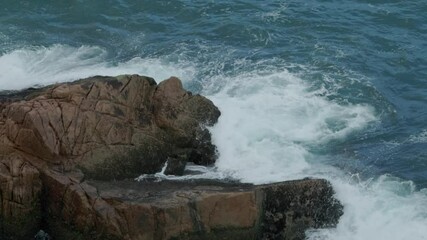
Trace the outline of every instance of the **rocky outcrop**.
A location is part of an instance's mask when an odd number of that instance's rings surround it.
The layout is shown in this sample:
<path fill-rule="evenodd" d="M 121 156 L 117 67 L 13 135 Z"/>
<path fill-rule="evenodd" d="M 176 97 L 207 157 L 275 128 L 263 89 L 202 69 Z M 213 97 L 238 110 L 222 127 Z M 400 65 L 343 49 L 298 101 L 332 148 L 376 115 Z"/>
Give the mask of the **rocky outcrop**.
<path fill-rule="evenodd" d="M 172 77 L 158 84 L 151 78 L 134 75 L 125 75 L 117 77 L 94 77 L 73 82 L 0 94 L 0 239 L 31 239 L 37 234 L 36 239 L 46 239 L 49 235 L 55 239 L 277 239 L 303 239 L 305 228 L 333 226 L 342 213 L 342 206 L 334 199 L 332 187 L 324 180 L 305 180 L 258 186 L 236 183 L 227 183 L 204 181 L 168 182 L 139 182 L 128 180 L 145 173 L 150 174 L 158 172 L 164 167 L 164 174 L 183 175 L 187 162 L 205 165 L 213 164 L 216 158 L 216 150 L 206 126 L 213 126 L 221 112 L 207 99 L 184 90 L 180 80 Z"/>
<path fill-rule="evenodd" d="M 287 182 L 287 184 L 281 183 L 263 186 L 263 197 L 264 201 L 263 208 L 264 213 L 262 220 L 261 239 L 304 239 L 304 233 L 306 229 L 313 228 L 332 227 L 336 225 L 340 216 L 342 215 L 342 207 L 338 201 L 333 198 L 334 191 L 330 185 L 324 180 L 308 180 Z"/>
<path fill-rule="evenodd" d="M 304 233 L 308 228 L 329 227 L 334 226 L 342 213 L 342 207 L 333 197 L 333 190 L 326 180 L 310 179 L 257 186 L 237 183 L 225 183 L 209 181 L 164 182 L 145 182 L 123 181 L 113 182 L 87 181 L 79 182 L 75 177 L 52 174 L 45 179 L 62 192 L 62 198 L 53 191 L 49 190 L 50 195 L 45 196 L 49 212 L 57 211 L 55 215 L 63 218 L 51 219 L 46 229 L 59 239 L 142 239 L 146 240 L 181 239 L 304 239 Z M 76 231 L 70 231 L 70 226 L 73 226 Z"/>
<path fill-rule="evenodd" d="M 40 89 L 32 89 L 16 93 L 10 93 L 2 97 L 0 124 L 0 153 L 6 154 L 10 152 L 29 155 L 40 160 L 40 164 L 64 171 L 72 170 L 76 166 L 82 169 L 89 177 L 101 179 L 120 179 L 138 176 L 142 173 L 154 173 L 160 170 L 168 158 L 179 158 L 182 162 L 190 161 L 199 164 L 212 164 L 215 160 L 215 147 L 211 144 L 210 135 L 204 126 L 210 126 L 216 122 L 220 114 L 219 110 L 207 99 L 199 95 L 194 95 L 184 90 L 180 80 L 173 77 L 158 84 L 151 78 L 134 75 L 126 76 L 115 77 L 95 77 L 74 82 L 55 85 Z"/>
<path fill-rule="evenodd" d="M 113 180 L 137 177 L 141 174 L 158 172 L 169 158 L 171 162 L 168 174 L 182 174 L 183 168 L 188 160 L 200 164 L 212 164 L 216 157 L 215 147 L 211 144 L 210 135 L 205 127 L 214 124 L 221 113 L 208 99 L 184 90 L 179 79 L 172 77 L 158 84 L 151 78 L 134 75 L 126 75 L 117 77 L 94 77 L 73 82 L 53 85 L 42 88 L 32 88 L 16 92 L 11 91 L 0 94 L 0 201 L 1 205 L 0 230 L 6 234 L 16 228 L 23 234 L 16 237 L 22 238 L 39 227 L 42 207 L 40 200 L 42 192 L 57 200 L 52 202 L 62 204 L 62 199 L 73 189 L 66 189 L 65 177 L 52 178 L 52 172 L 67 173 L 82 169 L 87 178 Z M 20 228 L 27 225 L 33 227 L 26 229 Z M 38 218 L 28 217 L 30 215 L 38 216 Z"/>

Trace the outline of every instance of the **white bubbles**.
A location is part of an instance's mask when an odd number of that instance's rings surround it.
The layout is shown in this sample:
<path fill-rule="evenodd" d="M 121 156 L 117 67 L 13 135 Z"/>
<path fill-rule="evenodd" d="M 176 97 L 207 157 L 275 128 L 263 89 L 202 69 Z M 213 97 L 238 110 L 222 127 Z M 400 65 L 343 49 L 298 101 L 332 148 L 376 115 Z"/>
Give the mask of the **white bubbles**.
<path fill-rule="evenodd" d="M 420 133 L 413 135 L 410 136 L 408 140 L 409 142 L 416 143 L 423 143 L 427 142 L 427 129 L 423 129 Z"/>
<path fill-rule="evenodd" d="M 212 128 L 213 139 L 219 150 L 220 156 L 216 165 L 219 171 L 246 182 L 263 183 L 308 177 L 326 178 L 333 184 L 337 197 L 344 206 L 344 214 L 341 218 L 337 227 L 329 229 L 309 230 L 308 239 L 325 240 L 364 240 L 368 239 L 385 240 L 416 240 L 427 239 L 427 194 L 422 191 L 417 191 L 412 181 L 405 181 L 388 174 L 375 179 L 361 180 L 356 176 L 352 177 L 335 168 L 316 161 L 316 155 L 310 151 L 314 147 L 324 145 L 333 140 L 343 140 L 351 134 L 362 130 L 378 120 L 374 109 L 368 105 L 335 102 L 327 97 L 331 94 L 324 89 L 315 89 L 298 76 L 278 67 L 267 72 L 248 67 L 247 71 L 231 76 L 220 76 L 211 80 L 221 82 L 222 87 L 209 97 L 218 105 L 222 113 L 217 125 Z M 423 138 L 425 134 L 421 133 L 417 140 Z"/>
<path fill-rule="evenodd" d="M 54 45 L 50 47 L 35 47 L 15 50 L 0 56 L 0 90 L 20 89 L 36 85 L 45 85 L 60 82 L 65 82 L 96 75 L 105 75 L 114 76 L 122 74 L 139 74 L 153 77 L 158 81 L 163 80 L 171 76 L 176 76 L 185 79 L 191 78 L 194 74 L 194 68 L 187 65 L 184 67 L 177 64 L 173 64 L 154 58 L 141 58 L 137 57 L 125 62 L 120 62 L 116 63 L 109 60 L 107 51 L 102 48 L 94 46 L 89 46 L 73 47 L 66 45 Z"/>
<path fill-rule="evenodd" d="M 204 179 L 214 179 L 221 180 L 229 178 L 227 175 L 219 171 L 217 171 L 215 167 L 209 167 L 198 165 L 191 163 L 187 163 L 185 168 L 184 175 L 180 176 L 172 175 L 165 175 L 164 173 L 167 167 L 167 163 L 165 163 L 160 172 L 153 174 L 143 174 L 134 179 L 137 181 L 146 181 L 144 180 L 151 181 L 153 180 L 158 181 L 166 180 L 181 181 L 191 180 Z"/>
<path fill-rule="evenodd" d="M 403 181 L 390 175 L 383 175 L 376 179 L 358 184 L 346 181 L 343 179 L 335 179 L 331 180 L 337 193 L 337 198 L 344 204 L 344 214 L 341 218 L 337 227 L 332 229 L 325 229 L 313 230 L 309 232 L 309 239 L 324 240 L 362 240 L 367 239 L 390 240 L 418 240 L 427 239 L 427 194 L 422 191 L 415 191 L 415 187 L 411 181 Z"/>
<path fill-rule="evenodd" d="M 301 79 L 283 69 L 278 69 L 270 73 L 261 73 L 255 70 L 231 77 L 220 91 L 210 97 L 220 108 L 222 115 L 217 125 L 212 128 L 214 142 L 218 147 L 220 155 L 217 165 L 219 169 L 228 172 L 233 176 L 246 182 L 262 183 L 302 177 L 311 169 L 311 165 L 306 160 L 310 154 L 310 146 L 324 144 L 331 140 L 343 138 L 353 131 L 361 129 L 371 122 L 376 120 L 374 111 L 370 106 L 349 104 L 341 105 L 329 100 L 316 91 L 310 90 L 309 86 Z M 227 77 L 221 76 L 223 80 Z"/>

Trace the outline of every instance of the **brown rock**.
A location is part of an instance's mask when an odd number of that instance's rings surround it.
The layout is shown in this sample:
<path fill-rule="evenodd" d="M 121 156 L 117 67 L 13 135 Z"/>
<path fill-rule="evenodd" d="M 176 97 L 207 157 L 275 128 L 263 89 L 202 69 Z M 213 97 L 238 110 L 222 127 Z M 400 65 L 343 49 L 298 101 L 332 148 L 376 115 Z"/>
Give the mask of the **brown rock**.
<path fill-rule="evenodd" d="M 39 175 L 39 171 L 21 156 L 14 154 L 7 156 L 3 156 L 3 160 L 0 164 L 0 207 L 1 211 L 0 226 L 0 236 L 9 236 L 10 238 L 27 239 L 37 231 L 41 220 L 41 204 L 40 199 L 42 184 Z"/>
<path fill-rule="evenodd" d="M 209 232 L 216 229 L 239 228 L 250 228 L 254 227 L 258 218 L 260 209 L 257 205 L 256 192 L 238 192 L 218 193 L 214 193 L 204 194 L 198 197 L 199 202 L 197 203 L 198 212 L 200 219 L 204 224 L 205 231 Z"/>
<path fill-rule="evenodd" d="M 49 205 L 62 213 L 62 225 L 71 226 L 79 232 L 81 239 L 153 239 L 157 240 L 166 239 L 304 239 L 304 231 L 309 228 L 316 227 L 333 226 L 342 213 L 342 206 L 332 197 L 333 191 L 329 183 L 324 180 L 301 180 L 258 186 L 234 183 L 225 183 L 209 181 L 189 182 L 133 182 L 129 181 L 109 182 L 94 181 L 78 183 L 70 179 L 64 182 L 63 177 L 58 177 L 55 184 L 59 183 L 68 184 L 60 205 L 55 205 L 54 196 L 46 196 Z M 51 234 L 62 240 L 64 234 L 56 230 L 62 227 L 51 221 L 49 230 Z"/>
<path fill-rule="evenodd" d="M 0 127 L 2 142 L 7 142 L 8 147 L 46 161 L 49 165 L 58 169 L 70 170 L 76 166 L 82 168 L 90 177 L 106 179 L 132 178 L 144 173 L 153 173 L 159 171 L 168 157 L 174 155 L 187 156 L 186 161 L 191 160 L 197 161 L 201 157 L 208 159 L 204 164 L 212 164 L 215 159 L 215 148 L 210 141 L 210 135 L 202 125 L 213 125 L 221 114 L 211 101 L 199 95 L 193 95 L 183 89 L 180 80 L 173 77 L 157 85 L 153 79 L 134 75 L 126 75 L 115 78 L 111 77 L 97 77 L 51 86 L 38 90 L 32 90 L 23 94 L 9 94 L 11 101 L 7 103 L 3 96 L 2 115 L 2 123 Z"/>
<path fill-rule="evenodd" d="M 207 99 L 184 90 L 179 79 L 173 77 L 157 85 L 153 79 L 136 75 L 125 75 L 117 77 L 94 77 L 73 82 L 54 85 L 38 89 L 32 88 L 16 92 L 11 91 L 0 94 L 0 196 L 1 204 L 0 227 L 3 232 L 16 232 L 13 227 L 31 222 L 30 226 L 20 232 L 25 236 L 40 225 L 41 211 L 47 211 L 62 221 L 73 222 L 78 230 L 93 229 L 98 222 L 109 223 L 108 228 L 114 233 L 123 233 L 123 223 L 115 222 L 118 212 L 99 197 L 93 187 L 80 183 L 84 175 L 70 177 L 77 167 L 86 171 L 86 177 L 105 179 L 132 178 L 144 173 L 153 173 L 159 171 L 169 156 L 180 156 L 181 165 L 185 166 L 193 152 L 200 152 L 211 159 L 210 164 L 215 158 L 215 148 L 210 141 L 201 141 L 195 137 L 206 133 L 203 124 L 213 125 L 219 117 L 219 110 Z M 45 191 L 43 198 L 49 204 L 43 204 L 48 209 L 41 209 L 40 198 L 42 187 L 42 178 Z M 196 102 L 204 106 L 195 111 L 186 107 Z M 212 117 L 202 119 L 197 111 L 201 111 Z M 34 215 L 31 221 L 27 221 L 28 215 Z M 171 174 L 177 173 L 172 169 Z"/>

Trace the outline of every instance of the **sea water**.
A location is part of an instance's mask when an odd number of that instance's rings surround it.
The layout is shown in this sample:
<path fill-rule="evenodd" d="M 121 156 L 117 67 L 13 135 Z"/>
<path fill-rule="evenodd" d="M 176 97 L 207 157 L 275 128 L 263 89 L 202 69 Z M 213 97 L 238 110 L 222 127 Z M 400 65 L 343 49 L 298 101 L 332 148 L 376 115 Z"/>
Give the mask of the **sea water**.
<path fill-rule="evenodd" d="M 344 213 L 336 228 L 307 231 L 308 239 L 373 240 L 410 240 L 427 239 L 427 4 L 424 0 L 404 1 L 345 0 L 269 1 L 191 1 L 185 0 L 163 1 L 112 0 L 26 1 L 0 0 L 0 89 L 17 89 L 73 80 L 95 75 L 138 74 L 152 76 L 158 81 L 174 76 L 180 77 L 188 90 L 208 96 L 223 112 L 218 123 L 210 129 L 220 155 L 216 165 L 209 168 L 190 166 L 188 170 L 198 172 L 192 178 L 228 178 L 258 184 L 308 177 L 326 178 L 332 183 L 337 197 L 344 206 Z M 158 173 L 157 178 L 168 177 Z"/>

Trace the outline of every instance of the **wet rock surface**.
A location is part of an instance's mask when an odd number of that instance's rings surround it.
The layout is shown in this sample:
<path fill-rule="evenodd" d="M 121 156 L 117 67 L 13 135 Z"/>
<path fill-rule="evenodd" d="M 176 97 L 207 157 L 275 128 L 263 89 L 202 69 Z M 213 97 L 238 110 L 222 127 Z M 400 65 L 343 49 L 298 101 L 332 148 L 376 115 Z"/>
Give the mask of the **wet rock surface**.
<path fill-rule="evenodd" d="M 158 84 L 151 78 L 135 75 L 124 75 L 117 77 L 104 77 L 98 76 L 69 83 L 58 84 L 45 87 L 0 93 L 0 239 L 68 239 L 303 239 L 305 229 L 312 227 L 327 227 L 335 225 L 342 212 L 342 206 L 334 199 L 332 187 L 324 180 L 304 180 L 257 186 L 242 183 L 200 180 L 196 181 L 149 181 L 137 182 L 132 179 L 140 175 L 159 172 L 166 163 L 165 174 L 182 176 L 187 162 L 204 165 L 214 164 L 216 157 L 216 150 L 206 126 L 213 126 L 221 113 L 210 100 L 184 90 L 180 80 L 173 77 Z"/>
<path fill-rule="evenodd" d="M 292 181 L 287 184 L 273 184 L 263 187 L 263 191 L 264 195 L 263 202 L 264 217 L 262 219 L 261 229 L 262 235 L 261 239 L 305 239 L 305 230 L 311 228 L 334 227 L 338 222 L 339 217 L 344 213 L 341 205 L 333 196 L 334 192 L 331 186 L 324 180 L 302 180 L 300 181 Z"/>

